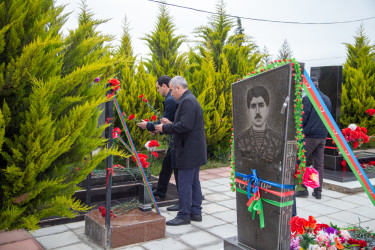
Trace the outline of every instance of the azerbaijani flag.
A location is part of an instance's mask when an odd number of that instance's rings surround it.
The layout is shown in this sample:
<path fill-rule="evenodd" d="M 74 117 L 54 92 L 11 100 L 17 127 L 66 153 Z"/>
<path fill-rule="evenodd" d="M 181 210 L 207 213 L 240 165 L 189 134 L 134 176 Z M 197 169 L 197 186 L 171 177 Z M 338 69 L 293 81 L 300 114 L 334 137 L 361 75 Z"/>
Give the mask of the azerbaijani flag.
<path fill-rule="evenodd" d="M 319 94 L 315 86 L 312 82 L 308 74 L 305 70 L 302 76 L 303 82 L 303 88 L 318 114 L 325 125 L 331 136 L 338 147 L 341 153 L 365 191 L 372 202 L 375 207 L 375 190 L 368 178 L 345 139 L 332 116 L 329 111 Z"/>

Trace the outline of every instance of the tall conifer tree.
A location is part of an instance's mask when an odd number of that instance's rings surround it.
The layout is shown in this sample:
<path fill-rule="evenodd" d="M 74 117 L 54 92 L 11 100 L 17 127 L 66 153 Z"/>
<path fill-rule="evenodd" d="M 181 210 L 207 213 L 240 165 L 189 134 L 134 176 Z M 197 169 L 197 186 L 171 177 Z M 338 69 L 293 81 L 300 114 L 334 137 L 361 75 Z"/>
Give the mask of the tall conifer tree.
<path fill-rule="evenodd" d="M 94 149 L 105 146 L 106 140 L 100 137 L 106 125 L 96 126 L 100 112 L 97 106 L 106 101 L 104 86 L 93 83 L 93 79 L 98 76 L 109 77 L 111 64 L 108 57 L 97 56 L 95 48 L 86 54 L 87 61 L 81 61 L 63 74 L 63 58 L 72 48 L 66 45 L 60 34 L 60 29 L 65 17 L 60 15 L 64 7 L 55 7 L 53 0 L 29 0 L 23 1 L 11 0 L 0 3 L 0 10 L 6 22 L 1 22 L 0 49 L 3 64 L 0 68 L 2 83 L 0 87 L 0 102 L 2 106 L 0 118 L 0 143 L 1 149 L 0 164 L 0 230 L 17 228 L 36 229 L 40 219 L 51 216 L 74 216 L 77 211 L 84 211 L 88 208 L 72 198 L 77 186 L 93 169 L 100 162 L 110 154 L 126 156 L 116 150 L 102 150 L 91 158 L 90 154 Z"/>
<path fill-rule="evenodd" d="M 230 35 L 230 31 L 234 26 L 234 20 L 228 16 L 225 10 L 225 4 L 223 0 L 220 0 L 216 7 L 216 13 L 209 18 L 209 24 L 198 27 L 195 31 L 197 37 L 202 38 L 198 45 L 200 56 L 204 57 L 205 50 L 209 49 L 214 60 L 216 71 L 220 71 L 222 66 L 220 58 L 222 53 L 225 55 L 229 63 L 229 67 L 232 74 L 238 78 L 243 76 L 257 67 L 261 60 L 262 56 L 258 51 L 256 44 L 253 42 L 251 37 L 244 34 L 244 30 L 240 21 L 238 22 L 238 26 L 233 35 Z"/>
<path fill-rule="evenodd" d="M 213 57 L 208 49 L 205 53 L 205 57 L 202 58 L 200 70 L 195 70 L 193 74 L 190 77 L 189 82 L 190 86 L 189 87 L 196 96 L 202 107 L 205 125 L 206 138 L 209 156 L 212 157 L 217 152 L 226 148 L 227 147 L 230 134 L 231 120 L 231 96 L 230 86 L 232 82 L 229 75 L 229 67 L 224 55 L 222 53 L 222 72 L 216 72 Z"/>
<path fill-rule="evenodd" d="M 353 44 L 345 43 L 347 50 L 347 58 L 343 68 L 343 75 L 344 83 L 342 87 L 342 94 L 341 99 L 342 103 L 341 108 L 341 114 L 340 121 L 343 127 L 347 127 L 349 124 L 354 123 L 362 127 L 366 127 L 370 135 L 375 134 L 375 120 L 366 113 L 366 109 L 375 108 L 375 46 L 370 44 L 370 40 L 365 34 L 363 25 L 361 25 L 358 30 Z"/>
<path fill-rule="evenodd" d="M 185 37 L 181 35 L 174 35 L 175 29 L 176 29 L 171 16 L 165 4 L 160 4 L 159 13 L 155 27 L 151 34 L 146 34 L 144 39 L 151 52 L 150 54 L 151 58 L 146 60 L 145 65 L 147 68 L 149 73 L 158 77 L 164 75 L 168 75 L 172 77 L 176 75 L 181 75 L 184 71 L 186 67 L 186 61 L 185 54 L 178 51 L 183 42 L 185 42 Z"/>
<path fill-rule="evenodd" d="M 135 64 L 136 56 L 133 55 L 133 50 L 131 42 L 130 27 L 125 17 L 124 21 L 123 32 L 120 45 L 117 52 L 116 56 L 124 58 L 118 66 L 117 75 L 118 79 L 121 79 L 121 89 L 118 94 L 118 100 L 121 110 L 128 116 L 134 114 L 137 120 L 150 119 L 154 114 L 149 108 L 143 99 L 145 99 L 158 110 L 162 112 L 162 98 L 156 91 L 155 83 L 157 78 L 151 74 L 146 73 L 144 64 L 141 60 L 138 65 Z M 144 144 L 153 137 L 146 131 L 140 129 L 136 125 L 134 121 L 130 121 L 126 118 L 126 122 L 136 147 L 140 150 L 144 149 Z M 117 118 L 115 124 L 122 129 L 120 122 Z M 142 99 L 138 97 L 144 95 Z"/>
<path fill-rule="evenodd" d="M 277 59 L 282 60 L 286 59 L 291 58 L 293 57 L 293 53 L 289 44 L 287 40 L 288 39 L 284 39 L 284 40 L 278 52 L 278 54 Z"/>

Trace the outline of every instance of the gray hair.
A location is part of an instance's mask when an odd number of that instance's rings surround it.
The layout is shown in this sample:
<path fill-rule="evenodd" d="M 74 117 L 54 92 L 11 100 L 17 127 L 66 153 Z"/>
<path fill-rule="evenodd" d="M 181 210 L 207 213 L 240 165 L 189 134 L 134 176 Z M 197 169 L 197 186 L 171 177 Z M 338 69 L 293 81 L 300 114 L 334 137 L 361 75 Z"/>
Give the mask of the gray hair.
<path fill-rule="evenodd" d="M 184 89 L 187 89 L 188 87 L 188 85 L 185 79 L 181 76 L 176 76 L 171 79 L 170 84 L 172 84 L 175 89 L 178 85 L 179 86 Z"/>

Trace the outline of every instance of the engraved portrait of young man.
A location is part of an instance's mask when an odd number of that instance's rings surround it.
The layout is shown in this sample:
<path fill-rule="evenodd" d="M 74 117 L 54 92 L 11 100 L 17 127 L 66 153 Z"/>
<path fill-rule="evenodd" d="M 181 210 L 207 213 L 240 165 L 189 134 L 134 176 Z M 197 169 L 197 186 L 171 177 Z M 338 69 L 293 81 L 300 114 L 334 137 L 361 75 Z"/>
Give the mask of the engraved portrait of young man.
<path fill-rule="evenodd" d="M 238 148 L 240 152 L 240 156 L 242 160 L 247 160 L 268 163 L 274 162 L 280 155 L 283 149 L 283 144 L 282 137 L 268 126 L 267 123 L 269 112 L 269 108 L 270 100 L 268 92 L 263 86 L 254 86 L 247 91 L 247 106 L 251 122 L 250 128 L 241 133 L 237 138 Z"/>

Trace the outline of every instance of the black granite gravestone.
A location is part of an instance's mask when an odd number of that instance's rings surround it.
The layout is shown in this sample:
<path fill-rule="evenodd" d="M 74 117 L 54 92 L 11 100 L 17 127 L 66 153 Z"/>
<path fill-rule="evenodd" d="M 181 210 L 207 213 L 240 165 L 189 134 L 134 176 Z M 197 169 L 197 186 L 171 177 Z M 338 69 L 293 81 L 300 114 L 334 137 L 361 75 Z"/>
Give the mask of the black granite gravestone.
<path fill-rule="evenodd" d="M 318 78 L 320 90 L 330 98 L 332 105 L 331 113 L 337 124 L 340 128 L 340 117 L 341 103 L 342 83 L 343 79 L 342 72 L 342 66 L 325 66 L 321 67 L 312 67 L 310 71 L 310 76 Z M 339 151 L 338 147 L 333 142 L 330 135 L 328 135 L 324 156 L 324 178 L 341 182 L 346 182 L 356 180 L 356 178 L 349 167 L 347 167 L 347 172 L 342 172 L 343 168 L 341 164 L 343 158 Z M 375 154 L 367 152 L 354 153 L 360 163 L 366 163 L 375 159 Z M 308 160 L 308 164 L 312 163 L 310 158 Z M 373 176 L 373 173 L 368 173 L 369 176 Z"/>
<path fill-rule="evenodd" d="M 332 105 L 331 115 L 334 119 L 340 128 L 340 116 L 341 104 L 342 82 L 342 66 L 324 66 L 322 67 L 312 67 L 310 70 L 310 76 L 318 78 L 319 85 L 319 89 L 326 95 L 330 98 Z M 325 154 L 328 155 L 337 156 L 339 151 L 333 141 L 329 134 L 326 144 Z M 329 163 L 324 165 L 330 166 L 337 165 L 332 162 L 331 158 Z"/>
<path fill-rule="evenodd" d="M 252 174 L 252 170 L 256 170 L 258 178 L 275 183 L 293 186 L 296 160 L 294 110 L 294 84 L 291 63 L 232 84 L 234 133 L 235 167 L 236 173 L 247 175 Z M 260 216 L 256 215 L 252 220 L 252 213 L 248 211 L 248 196 L 244 193 L 247 189 L 247 185 L 237 183 L 236 188 L 238 236 L 224 241 L 224 249 L 289 249 L 290 237 L 289 221 L 292 214 L 292 205 L 281 207 L 276 204 L 284 204 L 293 200 L 293 196 L 279 196 L 260 188 L 260 197 L 262 201 L 264 216 L 264 227 L 260 228 Z M 284 193 L 293 189 L 279 188 L 261 181 L 259 186 L 266 189 Z M 276 203 L 268 203 L 266 199 Z"/>

